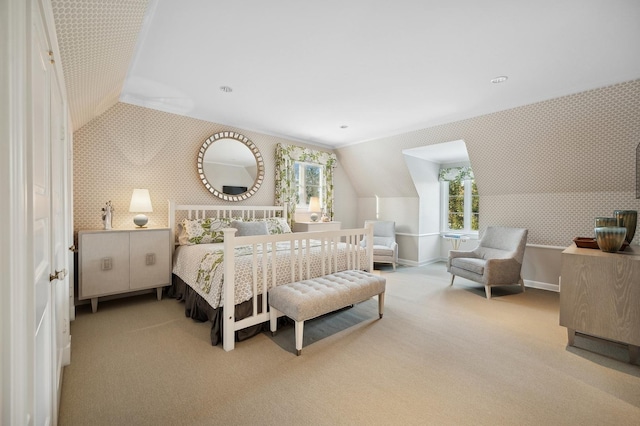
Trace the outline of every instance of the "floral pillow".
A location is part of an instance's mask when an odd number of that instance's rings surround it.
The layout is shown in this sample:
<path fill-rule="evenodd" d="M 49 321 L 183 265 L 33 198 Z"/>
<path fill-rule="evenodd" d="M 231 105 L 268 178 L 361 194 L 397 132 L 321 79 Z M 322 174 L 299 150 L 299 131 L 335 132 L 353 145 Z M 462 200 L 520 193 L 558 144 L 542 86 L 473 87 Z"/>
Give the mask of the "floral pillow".
<path fill-rule="evenodd" d="M 228 218 L 215 219 L 213 218 L 208 218 L 204 219 L 184 219 L 181 223 L 181 229 L 178 238 L 179 245 L 188 245 L 214 243 L 219 243 L 224 241 L 224 237 L 223 228 L 228 228 L 232 219 Z"/>

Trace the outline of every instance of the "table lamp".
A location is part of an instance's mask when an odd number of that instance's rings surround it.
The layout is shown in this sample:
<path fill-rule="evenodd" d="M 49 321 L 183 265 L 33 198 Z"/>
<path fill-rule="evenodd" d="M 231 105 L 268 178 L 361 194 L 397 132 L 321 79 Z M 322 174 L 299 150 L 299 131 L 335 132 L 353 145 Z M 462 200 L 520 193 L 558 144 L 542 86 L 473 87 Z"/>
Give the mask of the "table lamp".
<path fill-rule="evenodd" d="M 311 212 L 310 219 L 314 222 L 318 221 L 319 216 L 319 212 L 321 212 L 320 202 L 319 201 L 319 197 L 311 197 L 309 202 L 309 206 L 308 211 Z"/>
<path fill-rule="evenodd" d="M 148 189 L 134 189 L 132 195 L 130 204 L 129 211 L 135 213 L 140 213 L 135 216 L 133 220 L 135 225 L 141 228 L 145 227 L 148 221 L 148 217 L 144 213 L 153 211 L 149 193 Z"/>

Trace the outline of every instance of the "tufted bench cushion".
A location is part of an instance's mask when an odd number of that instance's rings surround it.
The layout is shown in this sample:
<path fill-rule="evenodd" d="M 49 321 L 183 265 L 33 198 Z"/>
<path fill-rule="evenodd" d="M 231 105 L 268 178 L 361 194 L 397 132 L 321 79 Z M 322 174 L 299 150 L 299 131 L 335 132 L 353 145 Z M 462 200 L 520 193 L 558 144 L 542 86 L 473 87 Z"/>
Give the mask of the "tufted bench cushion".
<path fill-rule="evenodd" d="M 278 313 L 281 313 L 293 319 L 296 324 L 296 349 L 300 355 L 302 347 L 302 330 L 304 321 L 345 307 L 378 295 L 380 319 L 383 314 L 383 305 L 386 279 L 381 276 L 358 270 L 347 270 L 315 278 L 282 285 L 271 289 L 268 293 L 268 299 L 270 307 L 271 331 L 275 333 Z"/>

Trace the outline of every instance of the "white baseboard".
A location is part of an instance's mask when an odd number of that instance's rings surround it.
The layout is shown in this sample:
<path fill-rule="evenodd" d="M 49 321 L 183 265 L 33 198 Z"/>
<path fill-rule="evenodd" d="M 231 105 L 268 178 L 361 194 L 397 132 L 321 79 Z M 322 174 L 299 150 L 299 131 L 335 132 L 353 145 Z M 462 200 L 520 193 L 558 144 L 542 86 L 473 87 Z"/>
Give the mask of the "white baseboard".
<path fill-rule="evenodd" d="M 414 267 L 425 266 L 431 264 L 437 263 L 443 261 L 443 259 L 439 258 L 433 258 L 425 261 L 419 262 L 403 259 L 398 259 L 398 264 L 401 265 Z"/>
<path fill-rule="evenodd" d="M 545 290 L 556 292 L 559 292 L 559 286 L 558 284 L 548 283 L 530 280 L 524 280 L 525 287 L 527 287 Z"/>

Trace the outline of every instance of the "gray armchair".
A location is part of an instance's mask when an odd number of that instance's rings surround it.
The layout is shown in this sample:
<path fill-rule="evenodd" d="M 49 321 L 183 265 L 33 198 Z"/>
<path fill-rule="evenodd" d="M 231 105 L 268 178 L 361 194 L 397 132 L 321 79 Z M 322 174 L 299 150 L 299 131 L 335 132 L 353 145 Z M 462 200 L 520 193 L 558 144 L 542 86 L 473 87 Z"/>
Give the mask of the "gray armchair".
<path fill-rule="evenodd" d="M 452 274 L 450 285 L 452 287 L 455 276 L 459 276 L 484 284 L 487 299 L 491 299 L 491 286 L 497 286 L 515 284 L 520 284 L 523 292 L 525 291 L 524 284 L 521 274 L 521 270 L 527 238 L 528 230 L 521 228 L 495 227 L 488 227 L 475 249 L 470 251 L 450 250 L 447 262 L 447 271 Z"/>
<path fill-rule="evenodd" d="M 365 220 L 365 228 L 369 223 L 373 223 L 373 259 L 374 263 L 391 263 L 395 272 L 398 258 L 398 245 L 395 236 L 395 221 L 387 221 Z M 366 246 L 366 237 L 361 242 L 362 246 Z"/>

